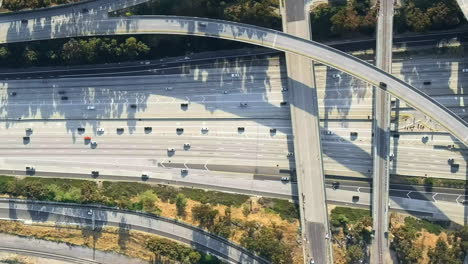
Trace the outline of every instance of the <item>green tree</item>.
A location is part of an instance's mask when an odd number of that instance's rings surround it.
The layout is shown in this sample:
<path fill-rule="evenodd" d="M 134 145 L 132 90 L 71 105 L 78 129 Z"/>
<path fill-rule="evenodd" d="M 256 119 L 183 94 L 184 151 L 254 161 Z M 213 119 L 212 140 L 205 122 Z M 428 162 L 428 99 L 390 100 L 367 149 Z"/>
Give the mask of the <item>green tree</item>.
<path fill-rule="evenodd" d="M 422 257 L 422 253 L 423 249 L 418 247 L 414 247 L 414 241 L 420 236 L 415 229 L 405 226 L 403 226 L 398 228 L 394 228 L 392 231 L 394 238 L 392 243 L 392 247 L 393 247 L 396 253 L 398 258 L 402 264 L 410 264 L 417 263 L 420 258 Z"/>
<path fill-rule="evenodd" d="M 427 31 L 430 27 L 431 25 L 431 21 L 428 15 L 428 14 L 425 13 L 420 9 L 413 6 L 410 6 L 407 11 L 407 16 L 406 14 L 407 21 L 406 21 L 408 25 L 413 31 L 418 32 L 423 32 Z"/>
<path fill-rule="evenodd" d="M 282 232 L 276 228 L 272 228 L 264 227 L 256 228 L 255 224 L 247 224 L 248 229 L 245 233 L 241 239 L 241 244 L 246 247 L 246 248 L 255 252 L 261 256 L 269 260 L 273 263 L 287 264 L 292 263 L 291 249 L 283 243 L 281 242 Z"/>
<path fill-rule="evenodd" d="M 351 246 L 347 247 L 346 253 L 346 257 L 348 261 L 348 263 L 358 263 L 361 259 L 362 261 L 365 255 L 361 245 L 349 245 Z"/>
<path fill-rule="evenodd" d="M 176 203 L 175 201 L 177 211 L 177 215 L 179 216 L 183 216 L 183 218 L 186 214 L 187 199 L 186 198 L 184 194 L 180 193 L 176 195 Z"/>
<path fill-rule="evenodd" d="M 463 255 L 460 249 L 456 244 L 451 247 L 449 247 L 447 243 L 443 240 L 439 238 L 436 243 L 435 248 L 431 248 L 428 253 L 429 261 L 430 264 L 461 264 L 463 261 Z"/>
<path fill-rule="evenodd" d="M 147 45 L 133 37 L 132 37 L 125 39 L 125 43 L 121 43 L 121 48 L 124 55 L 125 56 L 130 59 L 134 59 L 140 56 L 148 53 L 150 49 Z"/>
<path fill-rule="evenodd" d="M 7 59 L 10 55 L 10 52 L 8 48 L 6 47 L 0 47 L 0 59 L 3 60 Z"/>
<path fill-rule="evenodd" d="M 139 195 L 138 198 L 139 201 L 142 205 L 144 210 L 148 212 L 152 212 L 157 211 L 159 210 L 155 204 L 158 200 L 158 198 L 156 194 L 153 190 L 147 190 Z"/>
<path fill-rule="evenodd" d="M 79 41 L 78 41 L 74 39 L 71 39 L 63 45 L 62 50 L 62 59 L 66 62 L 74 64 L 79 63 L 83 61 L 84 53 L 83 48 Z"/>
<path fill-rule="evenodd" d="M 200 204 L 202 205 L 194 206 L 192 209 L 192 216 L 194 220 L 198 222 L 200 227 L 204 228 L 208 228 L 214 225 L 214 223 L 215 219 L 218 214 L 218 211 L 213 209 L 211 205 L 207 204 Z"/>
<path fill-rule="evenodd" d="M 28 47 L 24 50 L 23 54 L 23 58 L 26 64 L 29 65 L 33 65 L 37 63 L 38 61 L 38 55 L 36 51 Z"/>
<path fill-rule="evenodd" d="M 82 184 L 81 189 L 81 198 L 84 204 L 85 203 L 91 203 L 98 202 L 102 201 L 102 197 L 97 185 L 95 182 L 87 181 Z"/>
<path fill-rule="evenodd" d="M 338 34 L 343 34 L 349 32 L 355 32 L 359 29 L 360 25 L 360 18 L 355 10 L 349 7 L 346 7 L 348 8 L 340 9 L 331 19 L 331 21 L 333 25 L 332 27 L 332 31 Z"/>

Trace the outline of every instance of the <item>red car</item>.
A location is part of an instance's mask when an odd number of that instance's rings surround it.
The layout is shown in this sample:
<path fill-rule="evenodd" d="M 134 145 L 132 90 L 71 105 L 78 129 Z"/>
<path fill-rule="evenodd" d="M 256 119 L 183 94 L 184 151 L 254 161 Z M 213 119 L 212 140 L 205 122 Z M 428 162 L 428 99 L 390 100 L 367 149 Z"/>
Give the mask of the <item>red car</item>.
<path fill-rule="evenodd" d="M 85 135 L 84 140 L 91 140 L 91 137 L 90 136 L 86 136 Z"/>

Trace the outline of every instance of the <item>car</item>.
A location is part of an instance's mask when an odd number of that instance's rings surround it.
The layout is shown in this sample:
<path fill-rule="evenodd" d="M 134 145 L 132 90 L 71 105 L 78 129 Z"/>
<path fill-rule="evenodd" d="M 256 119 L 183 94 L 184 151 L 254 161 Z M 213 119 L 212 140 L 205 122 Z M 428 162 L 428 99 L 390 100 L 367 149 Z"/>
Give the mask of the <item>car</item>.
<path fill-rule="evenodd" d="M 181 108 L 188 108 L 188 103 L 181 103 Z"/>
<path fill-rule="evenodd" d="M 332 189 L 335 190 L 339 188 L 340 184 L 340 183 L 336 181 L 332 183 Z"/>
<path fill-rule="evenodd" d="M 145 172 L 143 172 L 141 176 L 142 180 L 146 180 L 149 179 L 149 173 Z"/>
<path fill-rule="evenodd" d="M 188 169 L 181 169 L 181 174 L 188 174 Z"/>
<path fill-rule="evenodd" d="M 144 127 L 144 131 L 148 133 L 152 131 L 152 127 Z"/>
<path fill-rule="evenodd" d="M 77 131 L 81 133 L 85 132 L 85 128 L 81 127 L 80 127 L 76 129 L 78 130 Z"/>
<path fill-rule="evenodd" d="M 9 95 L 12 96 L 16 96 L 17 94 L 17 92 L 9 92 Z"/>
<path fill-rule="evenodd" d="M 123 133 L 124 132 L 124 128 L 118 128 L 116 129 L 117 133 Z"/>
<path fill-rule="evenodd" d="M 31 128 L 26 128 L 25 131 L 27 133 L 32 133 L 33 131 L 33 129 Z"/>
<path fill-rule="evenodd" d="M 63 96 L 62 95 L 61 100 L 68 100 L 68 96 Z"/>
<path fill-rule="evenodd" d="M 384 90 L 386 90 L 387 86 L 387 84 L 383 82 L 380 82 L 379 85 L 380 88 Z"/>
<path fill-rule="evenodd" d="M 191 147 L 191 144 L 189 143 L 184 143 L 184 148 L 186 149 Z"/>
<path fill-rule="evenodd" d="M 292 152 L 288 152 L 287 155 L 287 157 L 293 157 L 294 155 L 294 153 Z"/>
<path fill-rule="evenodd" d="M 99 175 L 99 171 L 92 171 L 91 173 L 93 177 L 98 177 Z"/>
<path fill-rule="evenodd" d="M 395 154 L 394 153 L 390 153 L 389 156 L 390 161 L 394 160 L 395 156 Z"/>
<path fill-rule="evenodd" d="M 173 148 L 167 148 L 167 152 L 171 152 L 169 153 L 175 152 L 175 149 Z"/>
<path fill-rule="evenodd" d="M 224 94 L 228 94 L 230 92 L 228 90 L 224 90 L 223 93 Z"/>
<path fill-rule="evenodd" d="M 245 127 L 238 127 L 238 132 L 241 133 L 245 132 Z"/>
<path fill-rule="evenodd" d="M 100 133 L 104 133 L 105 132 L 104 128 L 97 128 L 97 132 Z"/>
<path fill-rule="evenodd" d="M 67 92 L 62 90 L 60 91 L 58 91 L 59 96 L 60 95 L 63 95 Z"/>
<path fill-rule="evenodd" d="M 360 197 L 358 196 L 352 196 L 352 201 L 355 203 L 359 201 Z"/>
<path fill-rule="evenodd" d="M 29 142 L 30 141 L 30 137 L 28 136 L 24 136 L 23 139 L 24 142 Z"/>
<path fill-rule="evenodd" d="M 241 102 L 240 105 L 240 107 L 246 107 L 249 105 L 247 103 L 243 102 Z"/>
<path fill-rule="evenodd" d="M 315 264 L 314 258 L 313 260 L 312 258 L 309 262 L 309 264 Z"/>
<path fill-rule="evenodd" d="M 85 136 L 84 139 L 86 141 L 90 141 L 92 138 L 89 136 Z"/>
<path fill-rule="evenodd" d="M 88 105 L 87 108 L 87 110 L 95 110 L 95 106 L 93 105 Z"/>
<path fill-rule="evenodd" d="M 165 89 L 166 91 L 170 91 L 173 90 L 173 87 L 166 87 Z"/>
<path fill-rule="evenodd" d="M 290 177 L 281 177 L 281 181 L 284 182 L 289 182 L 290 181 Z"/>
<path fill-rule="evenodd" d="M 281 103 L 280 101 L 280 106 L 286 106 L 287 104 L 287 102 L 286 101 L 282 101 Z"/>
<path fill-rule="evenodd" d="M 30 172 L 31 171 L 35 171 L 35 167 L 31 165 L 29 165 L 25 167 L 26 169 L 26 171 Z"/>
<path fill-rule="evenodd" d="M 324 132 L 326 133 L 324 134 L 328 135 L 332 135 L 334 133 L 332 131 L 328 130 Z"/>
<path fill-rule="evenodd" d="M 329 233 L 326 233 L 325 235 L 325 239 L 329 239 L 330 235 L 329 237 Z"/>
<path fill-rule="evenodd" d="M 448 160 L 448 164 L 453 164 L 454 162 L 454 158 L 449 158 Z"/>
<path fill-rule="evenodd" d="M 425 81 L 424 80 L 423 85 L 430 85 L 431 83 L 431 81 Z"/>
<path fill-rule="evenodd" d="M 280 90 L 283 92 L 287 92 L 288 90 L 288 88 L 286 87 L 284 87 Z"/>
<path fill-rule="evenodd" d="M 97 146 L 97 142 L 95 141 L 91 141 L 90 144 L 92 146 Z"/>
<path fill-rule="evenodd" d="M 333 74 L 332 77 L 335 78 L 339 78 L 342 76 L 339 74 Z"/>
<path fill-rule="evenodd" d="M 231 76 L 232 78 L 236 78 L 240 77 L 240 74 L 238 73 L 232 73 Z"/>
<path fill-rule="evenodd" d="M 87 8 L 83 8 L 82 11 L 82 13 L 87 14 L 89 13 L 89 9 Z"/>
<path fill-rule="evenodd" d="M 184 132 L 184 128 L 176 128 L 176 132 L 179 133 L 179 134 Z"/>
<path fill-rule="evenodd" d="M 462 69 L 463 74 L 464 73 L 468 73 L 468 68 L 464 69 Z"/>
<path fill-rule="evenodd" d="M 130 104 L 130 108 L 135 109 L 137 108 L 137 104 Z"/>
<path fill-rule="evenodd" d="M 28 20 L 24 19 L 22 19 L 21 22 L 23 24 L 28 24 Z"/>
<path fill-rule="evenodd" d="M 202 132 L 206 132 L 210 130 L 206 127 L 202 127 L 201 130 Z"/>
<path fill-rule="evenodd" d="M 276 134 L 277 133 L 277 129 L 275 128 L 270 128 L 270 133 L 272 134 Z"/>
<path fill-rule="evenodd" d="M 208 23 L 202 22 L 200 22 L 199 21 L 198 26 L 202 28 L 206 28 L 207 24 Z"/>
<path fill-rule="evenodd" d="M 87 213 L 88 215 L 92 215 L 93 214 L 93 210 L 90 209 Z"/>

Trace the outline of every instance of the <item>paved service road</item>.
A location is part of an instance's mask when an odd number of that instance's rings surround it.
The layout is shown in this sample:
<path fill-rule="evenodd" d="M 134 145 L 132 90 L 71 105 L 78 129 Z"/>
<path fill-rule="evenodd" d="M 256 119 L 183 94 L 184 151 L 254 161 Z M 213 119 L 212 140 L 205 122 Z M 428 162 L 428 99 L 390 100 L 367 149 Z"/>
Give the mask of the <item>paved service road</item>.
<path fill-rule="evenodd" d="M 167 34 L 194 35 L 228 39 L 255 44 L 301 55 L 322 63 L 332 66 L 377 86 L 382 86 L 386 91 L 399 98 L 403 99 L 410 105 L 441 124 L 464 144 L 468 142 L 467 125 L 465 121 L 436 101 L 410 85 L 387 73 L 359 59 L 321 44 L 290 36 L 278 31 L 231 22 L 198 18 L 167 16 L 152 16 L 150 17 L 140 17 L 94 20 L 78 20 L 74 23 L 57 21 L 42 23 L 36 27 L 33 23 L 24 25 L 19 22 L 15 24 L 5 23 L 0 24 L 0 43 L 7 43 L 70 37 L 101 35 L 134 34 Z"/>
<path fill-rule="evenodd" d="M 56 224 L 85 226 L 96 230 L 103 227 L 116 227 L 125 230 L 135 230 L 154 234 L 172 239 L 192 246 L 200 250 L 208 252 L 218 257 L 231 263 L 267 263 L 269 262 L 257 256 L 238 245 L 223 238 L 207 232 L 196 227 L 173 220 L 149 214 L 106 207 L 85 205 L 46 202 L 30 201 L 7 199 L 0 199 L 0 218 L 13 220 L 17 220 L 37 222 L 55 222 Z"/>

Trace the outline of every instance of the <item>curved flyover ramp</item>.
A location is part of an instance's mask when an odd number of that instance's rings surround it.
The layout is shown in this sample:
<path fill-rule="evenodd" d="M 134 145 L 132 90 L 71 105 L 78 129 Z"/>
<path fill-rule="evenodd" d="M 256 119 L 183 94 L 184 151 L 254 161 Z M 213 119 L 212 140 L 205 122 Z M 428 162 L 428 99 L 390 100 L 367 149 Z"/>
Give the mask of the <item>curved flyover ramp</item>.
<path fill-rule="evenodd" d="M 0 199 L 0 219 L 17 220 L 39 222 L 54 222 L 61 225 L 77 225 L 92 228 L 95 230 L 105 227 L 115 227 L 122 231 L 133 230 L 145 232 L 157 235 L 178 241 L 190 245 L 199 250 L 211 253 L 221 259 L 231 263 L 265 264 L 269 262 L 238 245 L 222 237 L 215 235 L 193 226 L 170 219 L 156 216 L 151 214 L 94 205 L 86 205 L 50 202 L 33 201 L 10 199 Z"/>
<path fill-rule="evenodd" d="M 468 0 L 457 0 L 458 4 L 464 15 L 467 20 L 468 20 Z"/>
<path fill-rule="evenodd" d="M 16 23 L 0 23 L 0 43 L 6 43 L 86 36 L 113 35 L 144 34 L 168 34 L 202 36 L 226 39 L 258 45 L 301 55 L 338 69 L 385 90 L 391 94 L 403 100 L 413 107 L 439 123 L 464 144 L 468 145 L 468 124 L 458 116 L 436 101 L 414 87 L 366 62 L 352 56 L 316 42 L 306 40 L 273 30 L 249 25 L 225 21 L 201 18 L 169 16 L 141 16 L 139 17 L 121 18 L 98 20 L 83 20 L 77 19 L 75 23 L 57 21 L 46 23 L 30 23 L 25 25 L 20 22 Z"/>

